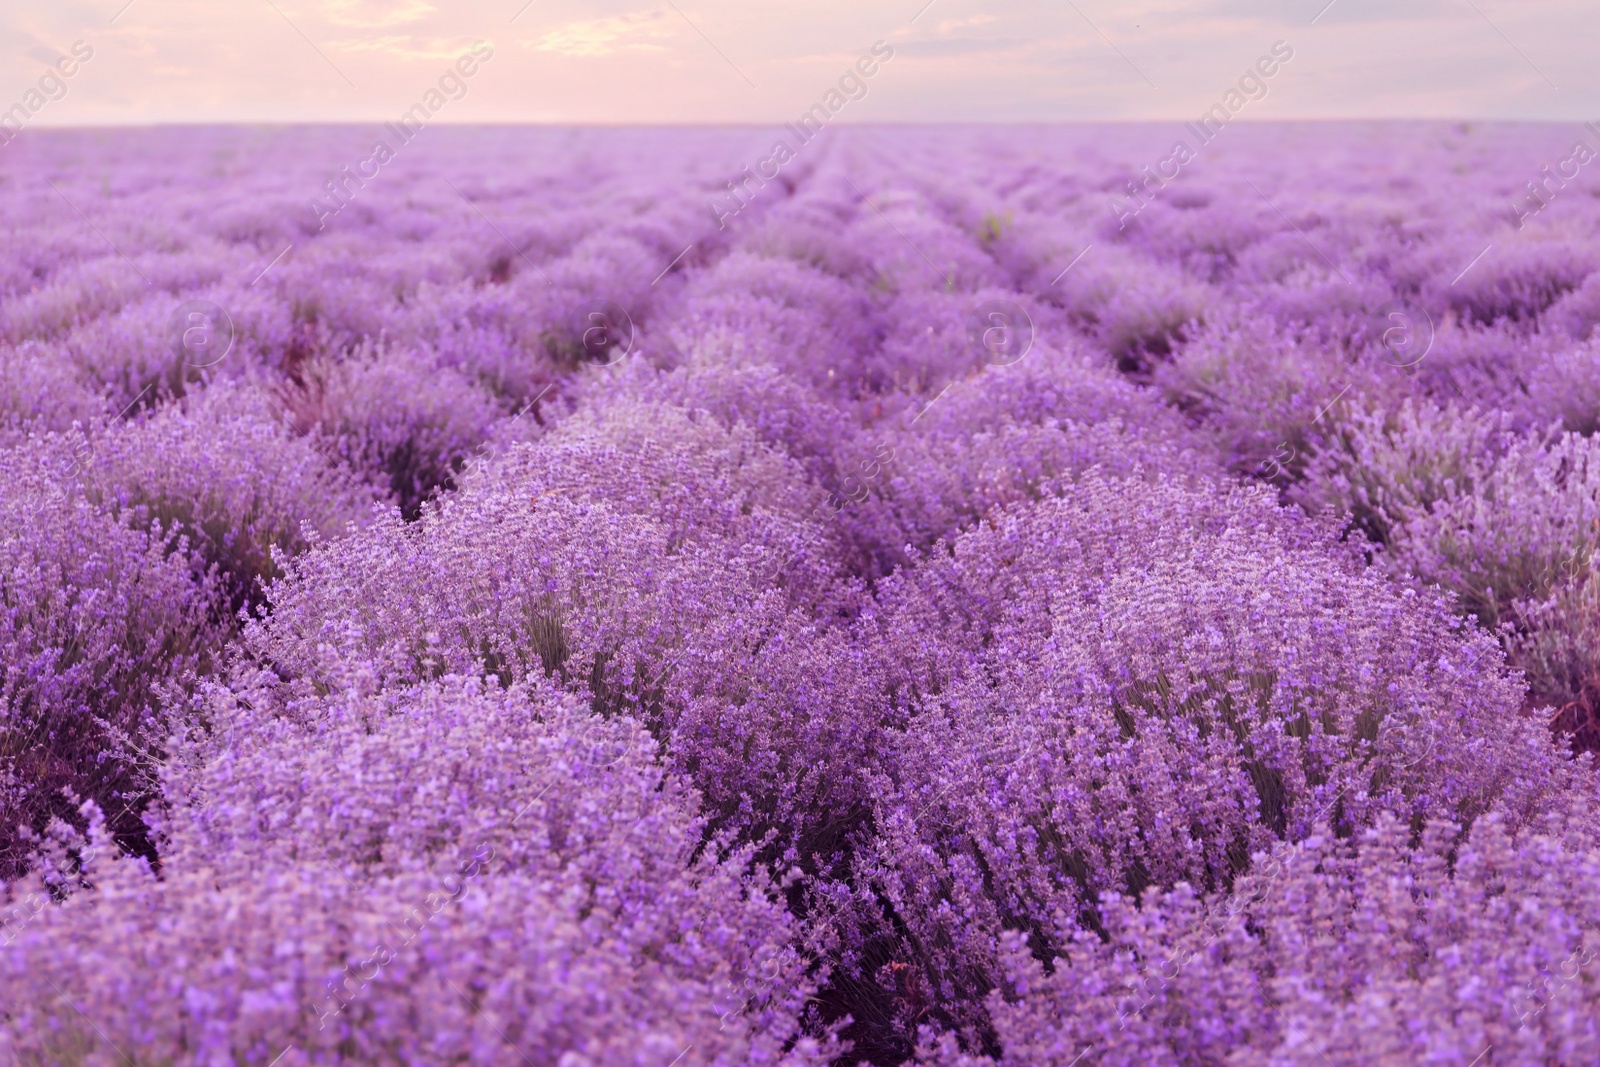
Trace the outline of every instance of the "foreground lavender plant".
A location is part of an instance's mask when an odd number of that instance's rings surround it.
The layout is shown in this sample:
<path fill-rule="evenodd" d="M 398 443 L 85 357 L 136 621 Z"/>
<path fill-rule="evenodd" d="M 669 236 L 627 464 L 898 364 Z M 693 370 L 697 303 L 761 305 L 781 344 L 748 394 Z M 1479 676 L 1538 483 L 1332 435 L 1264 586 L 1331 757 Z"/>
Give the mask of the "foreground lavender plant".
<path fill-rule="evenodd" d="M 1312 128 L 1240 125 L 1134 214 L 1106 211 L 1105 198 L 1170 149 L 1145 128 L 835 131 L 720 220 L 703 207 L 751 159 L 747 131 L 437 129 L 335 214 L 307 210 L 348 130 L 28 133 L 0 189 L 0 752 L 0 1064 L 698 1064 L 1573 1063 L 1600 1059 L 1590 975 L 1600 921 L 1594 771 L 1572 749 L 1600 749 L 1599 422 L 1600 200 L 1570 195 L 1514 220 L 1495 199 L 1549 152 L 1546 129 L 1435 124 Z"/>

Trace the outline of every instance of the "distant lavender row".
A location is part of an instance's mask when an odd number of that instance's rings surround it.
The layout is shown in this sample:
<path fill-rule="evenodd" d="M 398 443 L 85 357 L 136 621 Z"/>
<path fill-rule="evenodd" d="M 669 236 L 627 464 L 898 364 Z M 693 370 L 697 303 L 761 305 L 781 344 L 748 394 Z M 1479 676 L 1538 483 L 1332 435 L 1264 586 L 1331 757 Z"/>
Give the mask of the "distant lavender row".
<path fill-rule="evenodd" d="M 766 130 L 428 129 L 331 212 L 329 176 L 372 147 L 359 129 L 194 129 L 19 136 L 0 159 L 0 592 L 0 1063 L 872 1064 L 1369 1063 L 1575 1063 L 1600 1057 L 1592 958 L 1600 949 L 1600 815 L 1584 749 L 1600 749 L 1600 247 L 1593 175 L 1550 180 L 1587 130 L 1439 125 L 1230 126 L 1159 184 L 1140 169 L 1172 153 L 1173 132 L 1154 127 L 826 130 L 733 213 L 711 207 L 772 144 Z"/>

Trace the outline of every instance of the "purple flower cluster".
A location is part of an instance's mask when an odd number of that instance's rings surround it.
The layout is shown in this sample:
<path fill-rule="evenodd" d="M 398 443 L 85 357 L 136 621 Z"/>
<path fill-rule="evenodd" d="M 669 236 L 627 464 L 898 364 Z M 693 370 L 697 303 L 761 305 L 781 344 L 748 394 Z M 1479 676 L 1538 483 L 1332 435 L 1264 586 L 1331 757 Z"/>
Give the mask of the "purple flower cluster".
<path fill-rule="evenodd" d="M 732 212 L 704 209 L 771 139 L 750 130 L 431 129 L 330 212 L 306 209 L 371 138 L 354 128 L 26 134 L 0 167 L 0 815 L 0 1063 L 632 1065 L 1548 1064 L 1600 1061 L 1600 810 L 1589 752 L 1600 751 L 1600 255 L 1587 170 L 1521 218 L 1503 209 L 1542 162 L 1574 155 L 1560 131 L 1519 125 L 1230 126 L 1133 213 L 1105 205 L 1169 150 L 1170 134 L 1142 127 L 828 130 Z"/>

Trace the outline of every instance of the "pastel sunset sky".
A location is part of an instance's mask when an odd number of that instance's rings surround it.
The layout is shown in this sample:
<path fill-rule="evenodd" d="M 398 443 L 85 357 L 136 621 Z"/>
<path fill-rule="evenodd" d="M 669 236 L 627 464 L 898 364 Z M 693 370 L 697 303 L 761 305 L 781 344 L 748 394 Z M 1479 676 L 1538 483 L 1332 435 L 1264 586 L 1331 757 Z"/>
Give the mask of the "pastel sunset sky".
<path fill-rule="evenodd" d="M 1600 119 L 1600 68 L 1594 61 L 1596 6 L 1574 0 L 1244 0 L 1233 2 L 1069 0 L 809 0 L 775 3 L 754 0 L 88 0 L 0 0 L 0 109 L 22 98 L 55 59 L 83 40 L 94 55 L 32 122 L 40 126 L 205 122 L 362 122 L 390 120 L 415 102 L 474 41 L 487 41 L 494 53 L 440 122 L 778 123 L 812 106 L 875 41 L 889 42 L 895 54 L 841 119 L 860 122 L 1167 120 L 1197 118 L 1278 40 L 1295 51 L 1245 119 L 1364 118 Z"/>

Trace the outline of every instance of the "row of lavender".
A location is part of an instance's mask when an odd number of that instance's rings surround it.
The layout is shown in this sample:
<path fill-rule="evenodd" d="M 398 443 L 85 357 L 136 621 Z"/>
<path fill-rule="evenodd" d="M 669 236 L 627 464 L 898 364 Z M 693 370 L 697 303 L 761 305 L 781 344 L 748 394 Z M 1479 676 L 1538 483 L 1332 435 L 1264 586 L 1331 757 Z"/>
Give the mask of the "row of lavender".
<path fill-rule="evenodd" d="M 1236 128 L 1167 178 L 1170 134 L 1157 129 L 875 131 L 816 139 L 759 192 L 737 181 L 770 138 L 747 131 L 433 131 L 365 182 L 328 174 L 370 150 L 352 130 L 173 131 L 19 139 L 0 163 L 8 251 L 0 270 L 1 553 L 0 877 L 8 878 L 0 963 L 0 1063 L 762 1063 L 1575 1062 L 1600 1052 L 1591 959 L 1600 941 L 1593 775 L 1566 755 L 1600 708 L 1600 465 L 1590 466 L 1600 415 L 1600 202 L 1545 166 L 1575 157 L 1561 129 L 1422 126 Z"/>

